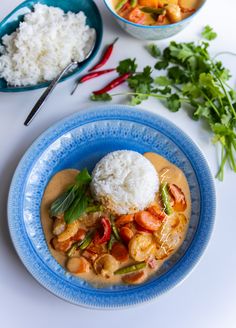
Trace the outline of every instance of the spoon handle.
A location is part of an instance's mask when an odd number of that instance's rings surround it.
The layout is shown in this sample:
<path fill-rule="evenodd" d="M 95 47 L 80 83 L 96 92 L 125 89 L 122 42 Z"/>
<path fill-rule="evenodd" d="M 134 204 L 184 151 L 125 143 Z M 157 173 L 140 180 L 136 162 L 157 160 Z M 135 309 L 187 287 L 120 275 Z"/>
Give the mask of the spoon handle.
<path fill-rule="evenodd" d="M 25 126 L 28 126 L 31 122 L 35 116 L 42 107 L 45 102 L 56 86 L 59 81 L 66 72 L 74 66 L 79 64 L 76 62 L 71 62 L 55 77 L 47 88 L 43 93 L 36 103 L 26 119 L 24 123 Z"/>

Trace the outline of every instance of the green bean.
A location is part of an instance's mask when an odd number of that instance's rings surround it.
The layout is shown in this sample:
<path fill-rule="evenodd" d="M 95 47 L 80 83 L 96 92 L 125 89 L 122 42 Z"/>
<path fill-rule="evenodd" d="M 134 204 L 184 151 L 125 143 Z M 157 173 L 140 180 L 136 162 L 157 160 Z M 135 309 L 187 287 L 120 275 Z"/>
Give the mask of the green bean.
<path fill-rule="evenodd" d="M 135 272 L 142 269 L 146 267 L 146 263 L 145 262 L 141 262 L 136 264 L 135 264 L 125 267 L 122 268 L 115 271 L 114 274 L 116 275 L 121 274 L 125 274 L 133 272 Z"/>
<path fill-rule="evenodd" d="M 72 257 L 79 246 L 77 241 L 76 243 L 73 244 L 67 252 L 68 253 L 66 253 L 68 257 Z"/>
<path fill-rule="evenodd" d="M 161 196 L 164 208 L 165 213 L 168 215 L 172 214 L 173 210 L 170 203 L 170 199 L 168 189 L 168 184 L 165 182 L 166 183 L 162 183 L 160 187 Z"/>
<path fill-rule="evenodd" d="M 111 251 L 113 245 L 116 240 L 115 236 L 112 234 L 110 239 L 108 243 L 108 250 Z"/>
<path fill-rule="evenodd" d="M 67 252 L 67 256 L 69 257 L 72 257 L 78 248 L 84 243 L 85 239 L 85 238 L 82 240 L 74 243 Z"/>
<path fill-rule="evenodd" d="M 119 241 L 121 240 L 119 233 L 114 223 L 112 223 L 111 226 L 112 226 L 112 230 L 116 239 Z"/>
<path fill-rule="evenodd" d="M 122 1 L 119 1 L 115 8 L 116 10 L 117 11 L 118 11 L 129 1 L 125 0 L 120 0 Z"/>
<path fill-rule="evenodd" d="M 155 14 L 159 15 L 164 13 L 164 9 L 162 8 L 158 8 L 146 7 L 142 7 L 140 10 L 145 13 L 154 14 Z"/>
<path fill-rule="evenodd" d="M 92 241 L 93 235 L 93 231 L 91 232 L 89 232 L 85 237 L 83 240 L 83 241 L 79 248 L 82 250 L 84 250 L 89 246 Z"/>
<path fill-rule="evenodd" d="M 131 0 L 130 5 L 131 3 L 131 7 L 136 7 L 138 2 L 137 0 Z"/>
<path fill-rule="evenodd" d="M 116 240 L 120 241 L 121 239 L 118 231 L 115 225 L 114 220 L 114 216 L 112 215 L 111 214 L 110 218 L 112 230 L 114 235 L 116 239 Z"/>

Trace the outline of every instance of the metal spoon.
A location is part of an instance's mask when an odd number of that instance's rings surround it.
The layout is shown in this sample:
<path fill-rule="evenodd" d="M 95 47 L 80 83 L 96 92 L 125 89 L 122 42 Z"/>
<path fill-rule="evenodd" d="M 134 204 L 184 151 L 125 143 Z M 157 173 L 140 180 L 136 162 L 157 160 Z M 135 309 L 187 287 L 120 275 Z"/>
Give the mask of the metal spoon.
<path fill-rule="evenodd" d="M 64 75 L 66 73 L 74 66 L 77 67 L 90 57 L 91 53 L 92 53 L 95 46 L 96 40 L 96 33 L 92 44 L 91 47 L 86 55 L 85 59 L 81 61 L 73 61 L 66 66 L 52 81 L 50 84 L 38 100 L 26 119 L 24 123 L 25 126 L 28 126 L 42 107 L 45 102 L 56 86 L 57 84 Z"/>

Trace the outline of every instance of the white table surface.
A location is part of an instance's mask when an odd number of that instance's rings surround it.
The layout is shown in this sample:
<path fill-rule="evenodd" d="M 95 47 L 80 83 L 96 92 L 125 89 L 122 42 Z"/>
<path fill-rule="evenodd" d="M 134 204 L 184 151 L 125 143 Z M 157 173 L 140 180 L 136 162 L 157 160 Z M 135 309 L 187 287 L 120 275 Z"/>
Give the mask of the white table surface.
<path fill-rule="evenodd" d="M 42 90 L 16 94 L 0 93 L 0 261 L 0 327 L 8 328 L 23 327 L 47 327 L 94 327 L 101 328 L 108 325 L 114 328 L 132 326 L 137 328 L 149 325 L 153 327 L 210 328 L 236 328 L 236 242 L 235 188 L 236 176 L 227 168 L 223 184 L 215 180 L 217 196 L 217 210 L 215 227 L 208 247 L 200 263 L 182 284 L 151 303 L 125 310 L 111 311 L 96 311 L 77 307 L 57 298 L 37 283 L 27 271 L 17 256 L 9 236 L 6 209 L 8 191 L 12 176 L 18 162 L 25 151 L 38 136 L 55 122 L 66 116 L 79 111 L 91 105 L 88 96 L 91 91 L 97 88 L 98 79 L 81 86 L 73 98 L 69 94 L 73 85 L 74 78 L 59 85 L 46 105 L 33 123 L 27 128 L 23 126 L 23 122 L 32 106 L 40 95 Z M 172 39 L 179 41 L 189 41 L 197 39 L 203 26 L 209 24 L 214 27 L 218 34 L 218 38 L 212 44 L 212 54 L 226 50 L 236 52 L 235 21 L 236 2 L 232 0 L 219 1 L 210 0 L 200 14 L 188 28 Z M 167 110 L 156 100 L 148 100 L 142 107 L 168 118 L 185 131 L 199 146 L 207 159 L 213 174 L 217 171 L 217 153 L 211 142 L 211 136 L 202 123 L 192 121 L 185 112 L 171 113 Z M 115 66 L 119 59 L 136 56 L 140 66 L 155 62 L 146 53 L 144 49 L 145 42 L 138 41 L 125 34 L 113 20 L 105 8 L 102 0 L 96 0 L 104 19 L 104 45 L 112 41 L 117 36 L 121 36 L 113 56 L 107 67 Z M 0 20 L 21 2 L 21 0 L 0 0 Z M 235 72 L 235 58 L 224 55 L 222 59 L 225 65 Z M 161 48 L 166 46 L 170 40 L 157 42 Z M 124 103 L 124 99 L 116 99 L 117 102 Z M 232 82 L 235 86 L 235 75 Z M 103 78 L 110 80 L 111 76 Z"/>

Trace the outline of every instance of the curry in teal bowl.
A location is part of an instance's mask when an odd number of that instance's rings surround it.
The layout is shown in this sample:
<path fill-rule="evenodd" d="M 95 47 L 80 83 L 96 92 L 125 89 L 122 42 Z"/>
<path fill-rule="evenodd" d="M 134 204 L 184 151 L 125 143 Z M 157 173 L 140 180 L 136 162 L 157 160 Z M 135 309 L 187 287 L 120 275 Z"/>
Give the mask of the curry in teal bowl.
<path fill-rule="evenodd" d="M 104 0 L 104 2 L 113 17 L 124 30 L 135 38 L 146 40 L 161 40 L 173 36 L 185 28 L 192 20 L 195 17 L 206 2 L 206 0 L 126 0 Z"/>

